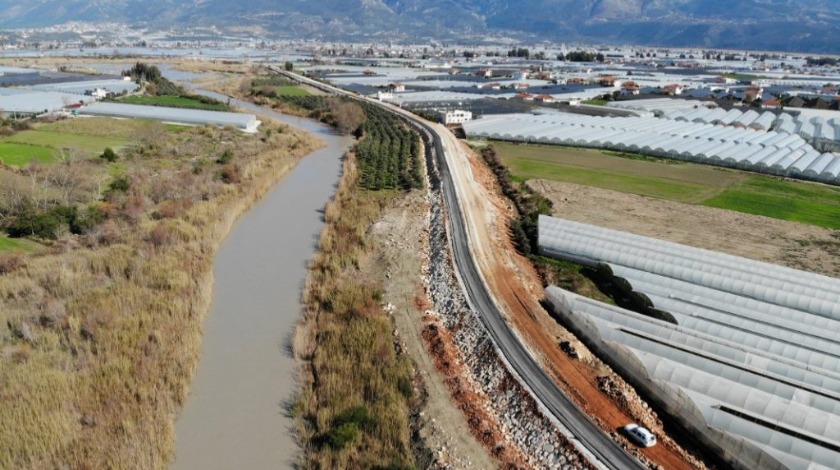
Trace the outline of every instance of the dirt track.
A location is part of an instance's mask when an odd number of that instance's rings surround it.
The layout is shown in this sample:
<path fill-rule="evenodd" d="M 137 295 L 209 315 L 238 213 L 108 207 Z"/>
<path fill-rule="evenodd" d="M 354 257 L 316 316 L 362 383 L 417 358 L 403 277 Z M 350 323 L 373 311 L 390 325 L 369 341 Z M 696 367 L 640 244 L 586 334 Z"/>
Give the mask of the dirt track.
<path fill-rule="evenodd" d="M 554 203 L 553 216 L 689 245 L 836 277 L 840 277 L 840 232 L 809 225 L 731 211 L 657 199 L 573 184 L 542 180 L 532 180 L 527 183 Z"/>
<path fill-rule="evenodd" d="M 448 150 L 455 148 L 453 164 L 461 169 L 452 175 L 460 180 L 457 184 L 465 189 L 459 196 L 464 207 L 476 260 L 491 291 L 512 325 L 552 377 L 572 396 L 574 400 L 596 420 L 607 433 L 615 435 L 618 442 L 627 443 L 614 431 L 628 422 L 640 421 L 658 432 L 662 445 L 643 450 L 627 445 L 627 449 L 641 457 L 669 469 L 703 468 L 702 464 L 690 457 L 662 432 L 661 424 L 623 381 L 597 361 L 587 362 L 573 360 L 559 349 L 558 342 L 569 337 L 569 333 L 552 319 L 538 302 L 543 296 L 541 283 L 529 261 L 515 252 L 506 233 L 507 222 L 513 213 L 509 205 L 501 196 L 492 173 L 466 145 L 449 138 L 445 143 Z M 622 392 L 608 396 L 599 386 L 599 377 L 607 377 Z"/>
<path fill-rule="evenodd" d="M 443 378 L 436 368 L 433 357 L 427 350 L 422 334 L 425 324 L 423 317 L 430 304 L 423 288 L 422 267 L 428 242 L 429 209 L 423 193 L 415 191 L 383 211 L 383 216 L 371 228 L 370 235 L 376 243 L 379 256 L 370 263 L 385 270 L 385 302 L 393 306 L 392 315 L 401 346 L 410 356 L 423 383 L 423 403 L 414 419 L 418 437 L 426 450 L 415 453 L 424 454 L 417 463 L 423 468 L 494 469 L 498 464 L 472 435 L 465 416 L 451 396 Z"/>

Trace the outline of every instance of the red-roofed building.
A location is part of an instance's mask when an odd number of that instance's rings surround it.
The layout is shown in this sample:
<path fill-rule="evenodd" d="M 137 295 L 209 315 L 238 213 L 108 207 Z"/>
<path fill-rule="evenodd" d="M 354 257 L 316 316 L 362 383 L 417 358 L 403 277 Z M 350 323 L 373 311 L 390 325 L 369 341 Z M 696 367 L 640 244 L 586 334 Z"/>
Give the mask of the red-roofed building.
<path fill-rule="evenodd" d="M 628 81 L 623 84 L 623 90 L 624 94 L 634 95 L 638 95 L 640 93 L 640 89 L 639 85 L 632 81 Z"/>
<path fill-rule="evenodd" d="M 615 77 L 611 76 L 607 76 L 599 79 L 599 84 L 604 87 L 617 87 L 615 88 L 621 87 L 622 83 L 620 80 Z"/>
<path fill-rule="evenodd" d="M 670 84 L 663 87 L 663 93 L 670 95 L 680 95 L 682 92 L 684 88 L 682 85 L 676 84 Z"/>
<path fill-rule="evenodd" d="M 772 99 L 770 100 L 766 100 L 761 103 L 761 107 L 764 109 L 781 109 L 782 105 L 780 101 L 776 99 Z"/>

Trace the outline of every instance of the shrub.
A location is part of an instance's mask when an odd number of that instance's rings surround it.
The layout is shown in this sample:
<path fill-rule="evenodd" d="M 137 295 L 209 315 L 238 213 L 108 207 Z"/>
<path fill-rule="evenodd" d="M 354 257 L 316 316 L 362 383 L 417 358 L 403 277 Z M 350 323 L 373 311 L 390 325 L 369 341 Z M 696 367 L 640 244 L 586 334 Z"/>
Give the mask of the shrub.
<path fill-rule="evenodd" d="M 74 218 L 70 222 L 70 229 L 73 234 L 85 234 L 91 231 L 94 227 L 102 222 L 106 219 L 106 213 L 97 206 L 93 205 L 77 210 Z"/>
<path fill-rule="evenodd" d="M 118 156 L 111 147 L 106 147 L 102 154 L 99 157 L 109 162 L 115 162 L 118 158 Z"/>
<path fill-rule="evenodd" d="M 193 203 L 190 199 L 183 198 L 176 200 L 166 200 L 161 203 L 152 215 L 153 219 L 172 219 L 180 217 L 181 215 L 192 207 Z"/>
<path fill-rule="evenodd" d="M 150 232 L 147 238 L 149 242 L 153 245 L 157 247 L 168 245 L 171 241 L 173 237 L 172 235 L 172 231 L 169 227 L 159 223 Z"/>
<path fill-rule="evenodd" d="M 7 274 L 11 273 L 22 267 L 24 263 L 20 255 L 13 253 L 0 253 L 0 275 Z"/>
<path fill-rule="evenodd" d="M 106 221 L 87 232 L 84 241 L 85 245 L 89 247 L 96 247 L 102 245 L 107 246 L 119 242 L 121 238 L 121 231 L 119 225 L 113 220 L 106 220 Z"/>
<path fill-rule="evenodd" d="M 371 432 L 378 423 L 377 417 L 371 413 L 369 411 L 365 406 L 357 406 L 344 411 L 335 418 L 334 425 L 336 427 L 348 423 L 354 423 L 361 429 Z"/>
<path fill-rule="evenodd" d="M 109 190 L 113 192 L 124 192 L 128 190 L 131 186 L 130 181 L 128 177 L 123 175 L 116 178 L 111 182 L 109 186 Z"/>
<path fill-rule="evenodd" d="M 46 211 L 38 211 L 30 210 L 20 215 L 12 222 L 8 228 L 9 235 L 13 237 L 22 237 L 35 236 L 46 239 L 57 239 L 61 234 L 71 230 L 71 224 L 76 218 L 77 212 L 75 207 L 59 206 Z"/>
<path fill-rule="evenodd" d="M 234 156 L 234 152 L 230 149 L 226 149 L 222 154 L 216 161 L 219 164 L 225 165 L 231 162 Z"/>
<path fill-rule="evenodd" d="M 220 178 L 224 183 L 233 184 L 240 182 L 241 178 L 239 170 L 237 166 L 232 164 L 228 164 L 221 168 L 220 174 Z"/>
<path fill-rule="evenodd" d="M 336 449 L 342 449 L 348 444 L 354 441 L 359 435 L 359 428 L 355 423 L 351 422 L 342 424 L 332 429 L 326 438 L 326 442 L 332 447 Z"/>

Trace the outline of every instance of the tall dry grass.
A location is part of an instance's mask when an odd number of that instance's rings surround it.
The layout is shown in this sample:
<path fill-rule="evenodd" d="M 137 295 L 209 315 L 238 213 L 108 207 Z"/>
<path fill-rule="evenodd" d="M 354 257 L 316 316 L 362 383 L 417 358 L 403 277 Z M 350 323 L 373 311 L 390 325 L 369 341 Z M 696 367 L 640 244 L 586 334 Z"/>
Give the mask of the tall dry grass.
<path fill-rule="evenodd" d="M 326 225 L 320 237 L 319 251 L 312 260 L 304 298 L 308 309 L 294 336 L 295 355 L 305 363 L 301 373 L 302 390 L 295 404 L 301 442 L 305 450 L 301 463 L 302 468 L 412 468 L 414 463 L 410 442 L 408 403 L 412 396 L 412 368 L 407 357 L 398 353 L 395 347 L 392 322 L 380 305 L 383 280 L 360 269 L 364 257 L 372 255 L 372 249 L 366 241 L 365 234 L 394 193 L 385 196 L 358 189 L 359 176 L 354 156 L 348 153 L 343 166 L 343 176 L 334 199 L 325 208 Z"/>
<path fill-rule="evenodd" d="M 145 469 L 166 468 L 173 456 L 174 420 L 183 404 L 198 361 L 202 322 L 211 297 L 213 256 L 237 217 L 259 200 L 300 158 L 321 144 L 313 138 L 284 127 L 272 126 L 272 132 L 250 137 L 231 129 L 197 128 L 171 135 L 161 135 L 119 162 L 119 172 L 132 182 L 129 191 L 95 203 L 108 218 L 85 235 L 63 237 L 48 252 L 26 256 L 24 266 L 0 278 L 0 413 L 0 468 Z M 215 158 L 226 148 L 234 148 L 237 182 L 222 182 Z"/>

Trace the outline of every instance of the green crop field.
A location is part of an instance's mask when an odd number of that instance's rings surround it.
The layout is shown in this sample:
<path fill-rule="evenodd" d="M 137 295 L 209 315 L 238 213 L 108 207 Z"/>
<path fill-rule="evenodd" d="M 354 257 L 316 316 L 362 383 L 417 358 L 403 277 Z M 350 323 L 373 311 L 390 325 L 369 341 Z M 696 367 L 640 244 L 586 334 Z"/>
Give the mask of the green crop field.
<path fill-rule="evenodd" d="M 277 86 L 276 89 L 278 95 L 293 96 L 308 96 L 311 94 L 306 90 L 297 86 Z"/>
<path fill-rule="evenodd" d="M 715 188 L 697 184 L 660 179 L 652 176 L 644 176 L 549 163 L 543 161 L 513 158 L 515 159 L 503 159 L 515 178 L 527 179 L 534 179 L 539 178 L 557 181 L 574 183 L 646 196 L 683 202 L 689 202 L 716 192 Z"/>
<path fill-rule="evenodd" d="M 42 163 L 49 163 L 55 160 L 56 151 L 51 148 L 41 146 L 12 143 L 0 141 L 0 160 L 7 165 L 15 167 L 22 167 L 34 161 Z"/>
<path fill-rule="evenodd" d="M 587 185 L 600 188 L 683 202 L 699 202 L 712 197 L 746 178 L 744 174 L 731 171 L 724 171 L 708 166 L 684 163 L 673 164 L 651 159 L 633 157 L 627 158 L 614 154 L 608 154 L 599 150 L 537 145 L 518 145 L 494 141 L 493 146 L 516 178 L 525 179 L 541 178 Z"/>
<path fill-rule="evenodd" d="M 788 180 L 697 164 L 661 161 L 633 156 L 626 157 L 597 150 L 553 146 L 521 145 L 493 141 L 493 145 L 514 178 L 525 180 L 538 178 L 578 184 L 663 199 L 702 205 L 836 229 L 840 229 L 840 188 L 825 185 Z"/>
<path fill-rule="evenodd" d="M 795 221 L 840 230 L 840 188 L 802 182 L 785 181 L 763 176 L 752 176 L 743 182 L 702 203 L 707 206 L 728 209 L 751 214 L 762 215 L 784 220 Z"/>
<path fill-rule="evenodd" d="M 48 125 L 38 129 L 20 132 L 3 140 L 5 142 L 35 145 L 57 149 L 67 148 L 79 150 L 86 153 L 92 153 L 99 154 L 107 147 L 117 148 L 127 145 L 127 139 L 93 136 L 48 130 Z"/>
<path fill-rule="evenodd" d="M 166 96 L 131 96 L 120 99 L 121 103 L 141 105 L 159 106 L 205 110 L 218 111 L 228 111 L 228 106 L 221 103 L 206 103 L 196 99 L 180 96 L 164 95 Z"/>

